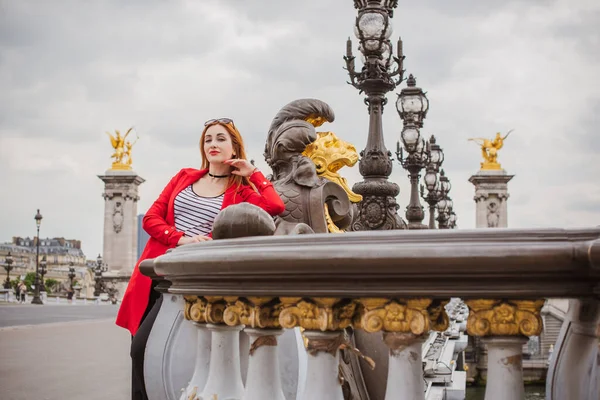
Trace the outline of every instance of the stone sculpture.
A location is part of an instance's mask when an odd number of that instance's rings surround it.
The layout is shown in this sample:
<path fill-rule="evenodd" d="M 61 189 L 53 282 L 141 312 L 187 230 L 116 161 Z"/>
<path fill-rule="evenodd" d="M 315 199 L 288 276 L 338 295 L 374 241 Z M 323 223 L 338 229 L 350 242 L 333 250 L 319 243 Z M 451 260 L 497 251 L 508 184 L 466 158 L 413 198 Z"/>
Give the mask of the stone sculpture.
<path fill-rule="evenodd" d="M 266 161 L 273 171 L 271 181 L 286 205 L 286 211 L 276 219 L 277 234 L 307 233 L 311 230 L 317 233 L 329 233 L 328 218 L 340 230 L 346 229 L 351 223 L 354 214 L 347 192 L 338 184 L 319 176 L 314 162 L 304 154 L 307 147 L 318 139 L 315 128 L 327 121 L 331 123 L 334 119 L 333 110 L 324 102 L 314 99 L 300 99 L 287 104 L 275 116 L 269 129 L 264 154 Z"/>

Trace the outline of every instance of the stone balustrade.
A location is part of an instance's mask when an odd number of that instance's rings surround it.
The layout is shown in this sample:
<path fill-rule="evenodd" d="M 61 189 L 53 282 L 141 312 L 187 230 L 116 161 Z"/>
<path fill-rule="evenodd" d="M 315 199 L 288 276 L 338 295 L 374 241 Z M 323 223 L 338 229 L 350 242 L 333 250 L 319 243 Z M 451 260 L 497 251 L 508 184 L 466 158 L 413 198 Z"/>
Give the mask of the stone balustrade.
<path fill-rule="evenodd" d="M 426 377 L 431 371 L 447 369 L 450 374 L 456 363 L 443 367 L 428 362 L 425 349 L 432 349 L 431 333 L 437 331 L 458 337 L 461 325 L 469 335 L 483 337 L 488 349 L 487 399 L 523 399 L 522 346 L 527 337 L 541 334 L 543 327 L 540 312 L 546 298 L 570 298 L 579 304 L 588 304 L 572 317 L 552 360 L 549 398 L 560 399 L 572 377 L 576 375 L 582 399 L 597 397 L 598 341 L 595 330 L 600 312 L 597 301 L 600 261 L 600 228 L 575 230 L 555 229 L 486 229 L 454 231 L 414 231 L 358 232 L 341 235 L 317 234 L 236 238 L 183 246 L 161 257 L 142 263 L 141 272 L 158 280 L 165 299 L 149 340 L 145 364 L 148 392 L 157 399 L 275 399 L 279 400 L 362 399 L 434 399 Z M 448 301 L 459 296 L 468 308 L 467 323 L 454 317 L 456 306 L 448 317 Z M 453 362 L 466 345 L 457 343 L 448 351 Z M 574 361 L 582 348 L 588 352 L 580 363 Z M 439 353 L 444 353 L 447 343 L 441 339 Z M 577 330 L 583 324 L 589 328 Z"/>

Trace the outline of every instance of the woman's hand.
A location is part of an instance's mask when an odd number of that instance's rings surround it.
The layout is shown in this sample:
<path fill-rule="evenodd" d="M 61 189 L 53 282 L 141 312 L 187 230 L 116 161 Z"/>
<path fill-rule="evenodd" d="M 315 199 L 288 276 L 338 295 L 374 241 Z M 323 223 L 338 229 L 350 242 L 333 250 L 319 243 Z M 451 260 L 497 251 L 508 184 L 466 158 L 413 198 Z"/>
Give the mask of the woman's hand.
<path fill-rule="evenodd" d="M 224 163 L 231 166 L 237 169 L 230 172 L 235 175 L 243 176 L 244 177 L 248 177 L 258 169 L 247 160 L 243 159 L 231 159 L 224 161 Z"/>
<path fill-rule="evenodd" d="M 210 237 L 201 235 L 197 235 L 191 237 L 183 236 L 178 240 L 177 246 L 179 246 L 187 244 L 195 243 L 213 240 Z"/>

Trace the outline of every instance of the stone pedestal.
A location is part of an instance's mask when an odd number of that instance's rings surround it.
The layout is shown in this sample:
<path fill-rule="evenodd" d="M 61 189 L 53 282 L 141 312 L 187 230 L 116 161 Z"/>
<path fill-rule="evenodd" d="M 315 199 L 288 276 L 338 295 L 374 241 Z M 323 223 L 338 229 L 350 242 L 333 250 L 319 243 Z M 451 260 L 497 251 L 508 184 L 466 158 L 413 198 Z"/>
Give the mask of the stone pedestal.
<path fill-rule="evenodd" d="M 103 259 L 109 271 L 121 275 L 130 276 L 137 260 L 137 203 L 139 199 L 138 192 L 139 185 L 146 181 L 131 170 L 108 170 L 105 174 L 97 176 L 106 184 L 103 195 L 105 201 L 103 247 Z"/>
<path fill-rule="evenodd" d="M 509 196 L 507 184 L 515 175 L 508 175 L 504 169 L 499 170 L 480 170 L 468 180 L 475 186 L 475 194 L 474 199 L 476 203 L 476 228 L 506 228 L 508 225 L 507 212 L 507 201 Z"/>

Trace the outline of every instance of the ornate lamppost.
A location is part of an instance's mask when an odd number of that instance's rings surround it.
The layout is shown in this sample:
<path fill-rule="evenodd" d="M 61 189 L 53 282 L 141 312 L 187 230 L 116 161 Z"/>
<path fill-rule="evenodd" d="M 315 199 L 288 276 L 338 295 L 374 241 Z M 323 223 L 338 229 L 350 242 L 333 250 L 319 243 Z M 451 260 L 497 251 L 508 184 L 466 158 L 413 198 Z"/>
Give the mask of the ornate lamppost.
<path fill-rule="evenodd" d="M 40 297 L 40 287 L 39 264 L 39 249 L 40 241 L 39 232 L 42 219 L 43 218 L 41 214 L 39 208 L 34 218 L 36 222 L 37 229 L 36 244 L 37 248 L 36 253 L 36 272 L 34 284 L 35 285 L 34 290 L 34 296 L 32 300 L 32 304 L 37 304 L 42 305 L 43 303 Z"/>
<path fill-rule="evenodd" d="M 70 289 L 73 290 L 73 283 L 74 279 L 76 276 L 75 271 L 74 264 L 75 263 L 71 262 L 69 264 L 69 272 L 68 277 L 70 281 Z"/>
<path fill-rule="evenodd" d="M 11 289 L 10 276 L 10 272 L 13 268 L 12 263 L 13 265 L 13 259 L 10 251 L 9 250 L 7 254 L 5 257 L 4 268 L 7 272 L 7 276 L 3 286 L 5 290 L 6 289 Z"/>
<path fill-rule="evenodd" d="M 365 230 L 405 229 L 406 224 L 397 213 L 399 207 L 395 199 L 400 190 L 398 185 L 387 180 L 392 171 L 392 154 L 385 146 L 382 125 L 383 108 L 387 102 L 386 95 L 403 81 L 403 62 L 402 41 L 398 39 L 397 55 L 393 57 L 393 47 L 390 40 L 392 29 L 390 21 L 393 15 L 393 9 L 397 7 L 397 0 L 354 0 L 354 6 L 359 11 L 355 23 L 355 34 L 359 41 L 359 50 L 363 57 L 363 65 L 359 73 L 355 68 L 355 58 L 352 52 L 352 41 L 348 38 L 346 53 L 344 58 L 350 79 L 350 84 L 366 95 L 365 103 L 368 107 L 369 117 L 369 128 L 366 148 L 360 154 L 359 169 L 364 180 L 353 185 L 353 191 L 363 196 L 363 200 L 359 204 L 359 216 L 351 228 L 356 231 Z"/>
<path fill-rule="evenodd" d="M 44 277 L 47 272 L 47 260 L 46 255 L 43 255 L 42 259 L 40 262 L 40 290 L 41 292 L 45 292 L 46 290 L 44 282 Z"/>
<path fill-rule="evenodd" d="M 423 180 L 424 180 L 425 186 L 420 185 L 421 197 L 429 204 L 429 229 L 435 229 L 435 211 L 437 202 L 441 199 L 441 193 L 438 175 L 439 171 L 444 159 L 444 154 L 440 146 L 436 142 L 435 138 L 432 134 L 428 143 L 428 156 L 429 162 L 426 167 L 426 173 Z M 428 193 L 425 196 L 424 191 L 426 186 Z"/>
<path fill-rule="evenodd" d="M 104 287 L 103 282 L 102 273 L 107 271 L 107 267 L 104 265 L 103 260 L 100 254 L 99 254 L 97 258 L 97 260 L 95 268 L 95 283 L 94 296 L 97 297 L 102 293 Z"/>
<path fill-rule="evenodd" d="M 449 229 L 449 223 L 452 212 L 453 206 L 452 199 L 448 195 L 450 191 L 451 187 L 450 180 L 444 175 L 442 169 L 442 173 L 440 179 L 441 199 L 437 202 L 438 216 L 437 220 L 438 222 L 438 229 Z"/>
<path fill-rule="evenodd" d="M 457 227 L 457 216 L 455 212 L 453 211 L 451 211 L 449 218 L 448 225 L 450 229 L 456 229 Z"/>
<path fill-rule="evenodd" d="M 424 138 L 420 135 L 420 129 L 427 114 L 429 107 L 429 102 L 425 94 L 421 88 L 416 87 L 416 80 L 411 73 L 407 81 L 407 87 L 402 90 L 398 97 L 396 105 L 398 113 L 403 121 L 403 129 L 401 133 L 401 139 L 404 149 L 409 155 L 405 157 L 398 141 L 397 159 L 408 172 L 411 184 L 411 192 L 409 205 L 407 206 L 406 217 L 409 229 L 425 229 L 428 227 L 422 223 L 424 216 L 424 211 L 419 199 L 418 184 L 421 169 L 429 164 L 429 156 Z"/>

